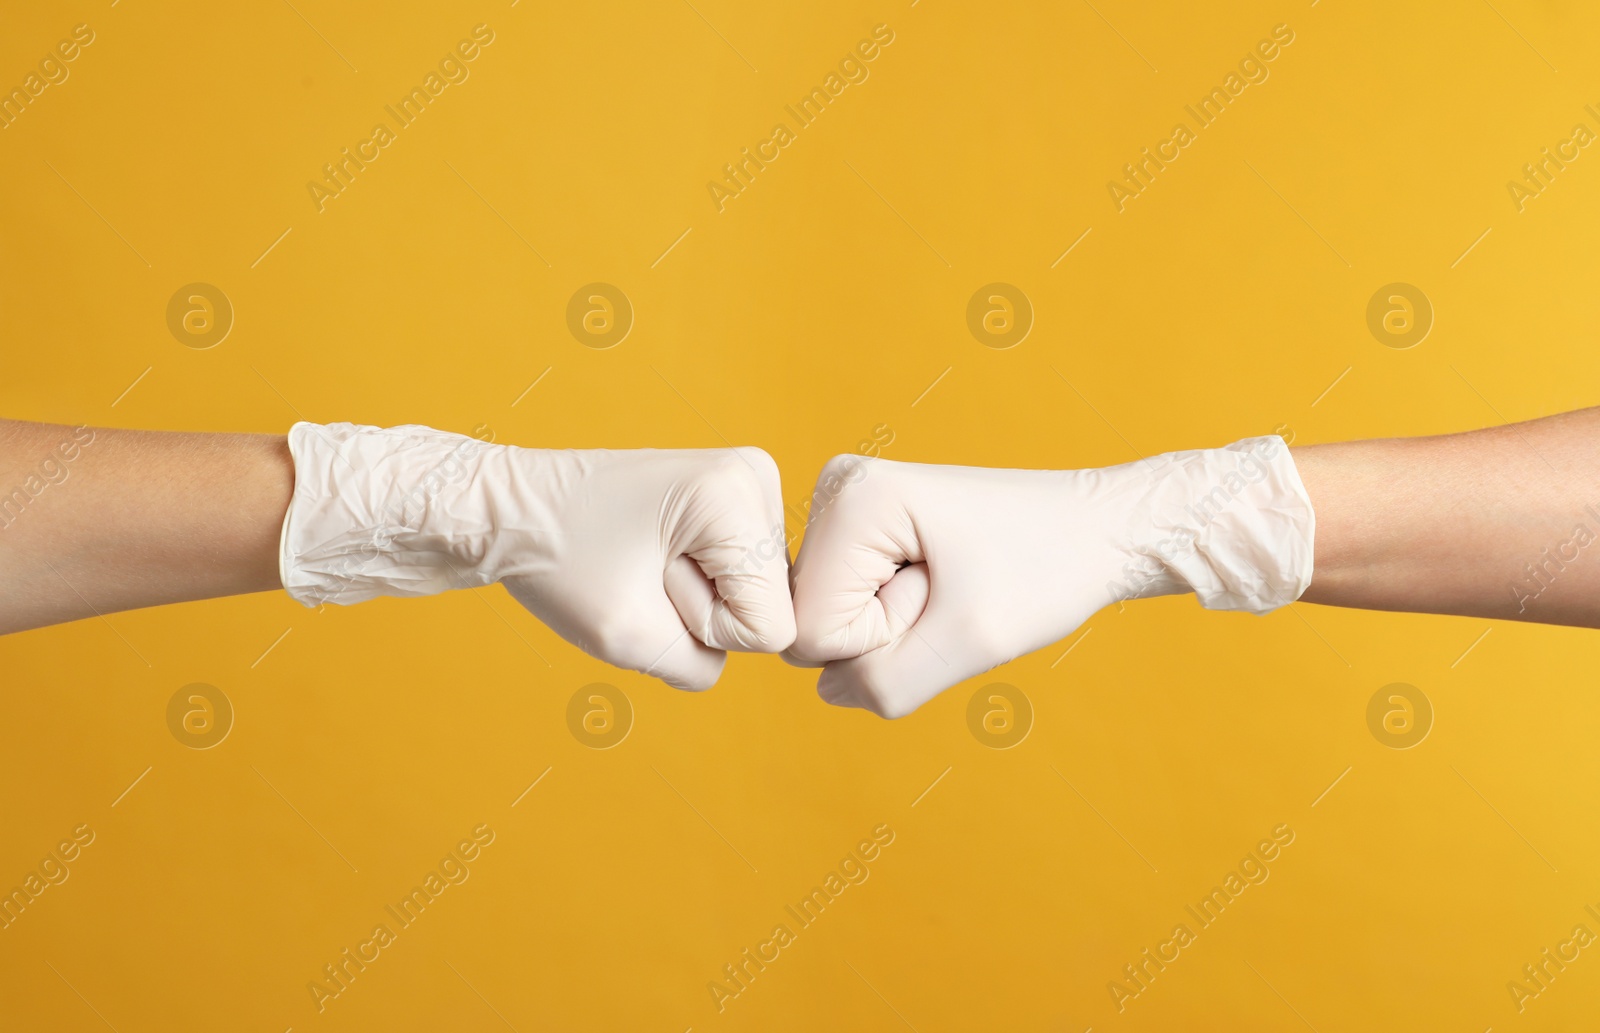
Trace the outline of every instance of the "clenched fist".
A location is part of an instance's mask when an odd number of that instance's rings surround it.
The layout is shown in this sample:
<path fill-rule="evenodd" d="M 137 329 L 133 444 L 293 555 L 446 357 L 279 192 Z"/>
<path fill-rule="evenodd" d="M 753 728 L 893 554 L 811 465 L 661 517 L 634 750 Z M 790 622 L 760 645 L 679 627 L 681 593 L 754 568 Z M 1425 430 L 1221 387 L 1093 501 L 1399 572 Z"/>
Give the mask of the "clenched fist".
<path fill-rule="evenodd" d="M 298 423 L 288 435 L 297 481 L 282 536 L 281 573 L 286 590 L 305 605 L 358 602 L 380 595 L 416 596 L 498 582 L 561 637 L 604 661 L 659 677 L 675 687 L 700 690 L 715 684 L 729 650 L 778 652 L 792 643 L 794 632 L 778 470 L 766 452 L 754 447 L 711 450 L 546 450 L 497 445 L 421 426 L 378 427 Z"/>
<path fill-rule="evenodd" d="M 1282 438 L 1244 440 L 1225 448 L 1171 453 L 1117 467 L 1062 472 L 924 465 L 842 455 L 827 463 L 817 484 L 810 524 L 792 574 L 797 633 L 790 658 L 824 665 L 817 691 L 830 703 L 867 709 L 890 719 L 907 714 L 952 685 L 1064 638 L 1100 609 L 1120 600 L 1195 591 L 1205 607 L 1265 612 L 1295 600 L 1311 581 L 1312 508 Z"/>

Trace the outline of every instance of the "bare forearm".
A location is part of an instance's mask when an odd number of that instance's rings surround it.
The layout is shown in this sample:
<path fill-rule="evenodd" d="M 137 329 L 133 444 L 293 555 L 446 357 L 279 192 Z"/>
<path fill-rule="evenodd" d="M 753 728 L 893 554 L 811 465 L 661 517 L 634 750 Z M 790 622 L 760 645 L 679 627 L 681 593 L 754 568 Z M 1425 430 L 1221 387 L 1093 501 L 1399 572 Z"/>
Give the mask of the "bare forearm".
<path fill-rule="evenodd" d="M 1600 433 L 1600 409 L 1589 409 L 1519 424 L 1439 437 L 1362 441 L 1295 448 L 1292 452 L 1316 512 L 1314 575 L 1304 601 L 1340 606 L 1452 614 L 1600 627 Z"/>
<path fill-rule="evenodd" d="M 0 420 L 0 619 L 0 634 L 114 611 L 280 588 L 277 554 L 279 535 L 293 488 L 293 470 L 284 438 L 270 435 L 182 433 L 104 429 Z"/>

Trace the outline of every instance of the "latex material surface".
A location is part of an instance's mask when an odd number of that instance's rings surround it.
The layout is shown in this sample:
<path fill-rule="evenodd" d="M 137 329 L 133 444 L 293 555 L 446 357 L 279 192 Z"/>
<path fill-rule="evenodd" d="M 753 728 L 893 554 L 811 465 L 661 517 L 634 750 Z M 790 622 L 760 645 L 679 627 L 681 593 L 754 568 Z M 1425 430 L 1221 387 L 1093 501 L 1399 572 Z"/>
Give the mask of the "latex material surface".
<path fill-rule="evenodd" d="M 1298 598 L 1311 581 L 1314 513 L 1287 446 L 1278 436 L 1264 436 L 1213 449 L 1174 452 L 1113 467 L 1070 471 L 1012 470 L 913 464 L 847 455 L 829 461 L 813 494 L 812 522 L 795 568 L 796 659 L 829 662 L 818 688 L 828 702 L 868 709 L 887 717 L 903 716 L 949 686 L 1065 637 L 1101 608 L 1121 601 L 1192 591 L 1206 608 L 1267 613 Z"/>
<path fill-rule="evenodd" d="M 707 689 L 719 676 L 727 650 L 775 652 L 794 638 L 779 480 L 774 461 L 758 448 L 691 450 L 548 450 L 489 444 L 467 436 L 411 425 L 390 428 L 298 422 L 289 434 L 297 482 L 282 534 L 280 570 L 288 594 L 307 606 L 356 603 L 380 596 L 425 596 L 455 588 L 476 588 L 502 581 L 514 597 L 566 640 L 609 663 L 657 676 L 679 688 Z"/>

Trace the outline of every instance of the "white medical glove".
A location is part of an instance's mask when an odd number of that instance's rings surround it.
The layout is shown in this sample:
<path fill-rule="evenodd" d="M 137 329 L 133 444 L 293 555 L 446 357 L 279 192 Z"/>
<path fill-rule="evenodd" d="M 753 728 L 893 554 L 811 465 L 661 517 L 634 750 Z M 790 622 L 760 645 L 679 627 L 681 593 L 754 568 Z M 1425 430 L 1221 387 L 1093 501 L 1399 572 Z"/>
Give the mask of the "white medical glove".
<path fill-rule="evenodd" d="M 907 714 L 946 688 L 1065 637 L 1108 603 L 1193 591 L 1203 607 L 1264 613 L 1297 599 L 1311 581 L 1314 521 L 1310 502 L 1284 440 L 1276 436 L 1242 440 L 1225 448 L 1176 452 L 1102 470 L 1038 471 L 923 465 L 843 455 L 828 462 L 813 494 L 811 520 L 792 575 L 798 634 L 788 659 L 825 663 L 817 691 L 829 703 L 868 709 L 889 719 Z"/>
<path fill-rule="evenodd" d="M 780 652 L 794 637 L 778 468 L 758 447 L 708 450 L 545 450 L 493 444 L 421 426 L 379 427 L 299 422 L 288 433 L 297 481 L 281 538 L 280 573 L 287 592 L 306 606 L 356 603 L 378 596 L 424 596 L 455 588 L 503 583 L 515 598 L 567 641 L 608 663 L 651 674 L 680 689 L 708 689 L 717 679 L 729 650 Z"/>

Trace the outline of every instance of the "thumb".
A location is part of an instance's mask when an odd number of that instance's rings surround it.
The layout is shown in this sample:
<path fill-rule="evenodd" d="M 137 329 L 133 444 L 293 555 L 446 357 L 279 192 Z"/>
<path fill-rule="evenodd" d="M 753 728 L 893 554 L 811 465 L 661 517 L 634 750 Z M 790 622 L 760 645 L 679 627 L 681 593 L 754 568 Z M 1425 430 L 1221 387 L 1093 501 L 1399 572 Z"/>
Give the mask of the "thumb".
<path fill-rule="evenodd" d="M 719 649 L 778 653 L 793 643 L 795 620 L 789 584 L 789 558 L 778 470 L 770 455 L 756 447 L 735 448 L 721 475 L 703 489 L 697 506 L 689 507 L 681 517 L 682 547 L 665 572 L 665 590 L 685 622 L 704 643 Z"/>
<path fill-rule="evenodd" d="M 748 651 L 765 651 L 761 637 L 752 632 L 748 608 L 743 619 L 719 593 L 719 583 L 708 577 L 700 563 L 686 555 L 681 555 L 670 563 L 664 575 L 664 589 L 682 622 L 696 639 L 715 648 Z"/>
<path fill-rule="evenodd" d="M 849 627 L 857 630 L 847 632 L 840 652 L 847 657 L 853 657 L 878 646 L 867 643 L 889 643 L 904 635 L 921 616 L 928 601 L 930 586 L 926 562 L 902 566 L 877 590 L 876 595 Z M 821 668 L 827 661 L 802 657 L 792 648 L 783 652 L 784 660 L 793 666 L 805 668 Z"/>
<path fill-rule="evenodd" d="M 793 594 L 798 635 L 790 655 L 800 661 L 830 661 L 857 656 L 888 645 L 917 618 L 927 598 L 928 580 L 917 529 L 905 501 L 897 494 L 892 475 L 897 463 L 841 455 L 829 461 L 819 477 L 808 529 L 795 565 Z"/>
<path fill-rule="evenodd" d="M 961 646 L 969 635 L 968 622 L 961 614 L 931 604 L 914 623 L 889 644 L 856 657 L 827 663 L 818 681 L 818 695 L 832 705 L 863 708 L 889 719 L 905 716 L 950 687 L 995 665 L 977 661 L 971 651 Z M 904 570 L 894 581 L 906 575 Z M 920 565 L 905 570 L 919 570 Z"/>

